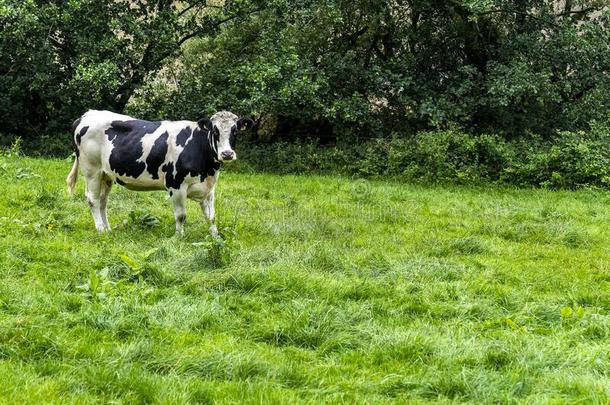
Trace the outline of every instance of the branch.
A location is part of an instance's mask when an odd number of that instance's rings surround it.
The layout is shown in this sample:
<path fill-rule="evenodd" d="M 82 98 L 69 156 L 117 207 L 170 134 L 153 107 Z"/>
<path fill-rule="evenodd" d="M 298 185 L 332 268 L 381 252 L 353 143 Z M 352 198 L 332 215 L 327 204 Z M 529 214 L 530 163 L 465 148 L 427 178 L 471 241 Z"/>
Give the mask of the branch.
<path fill-rule="evenodd" d="M 156 4 L 156 9 L 161 12 L 162 11 L 164 11 L 171 6 L 172 0 L 158 0 Z"/>
<path fill-rule="evenodd" d="M 73 50 L 70 42 L 66 39 L 55 35 L 49 31 L 47 37 L 51 44 L 51 46 L 55 48 L 63 62 L 70 72 L 74 72 L 74 64 L 73 66 L 74 58 L 74 50 Z"/>
<path fill-rule="evenodd" d="M 516 14 L 525 16 L 541 22 L 545 23 L 554 27 L 558 27 L 559 25 L 553 22 L 537 16 L 524 12 L 516 10 L 506 9 L 493 9 L 495 10 L 490 10 L 482 12 L 476 13 L 477 16 L 480 16 L 499 13 L 502 14 Z"/>
<path fill-rule="evenodd" d="M 369 29 L 369 28 L 370 27 L 366 26 L 353 33 L 343 35 L 337 39 L 340 41 L 344 39 L 348 42 L 350 46 L 354 46 L 359 37 L 366 33 Z"/>
<path fill-rule="evenodd" d="M 575 15 L 579 16 L 579 18 L 581 18 L 592 12 L 599 11 L 603 9 L 603 7 L 600 7 L 592 6 L 587 8 L 579 10 L 567 10 L 555 15 L 558 17 L 570 16 Z"/>
<path fill-rule="evenodd" d="M 571 11 L 572 7 L 572 0 L 565 0 L 564 9 L 564 13 L 569 12 Z"/>
<path fill-rule="evenodd" d="M 132 94 L 143 82 L 147 74 L 155 70 L 155 67 L 160 66 L 161 62 L 179 49 L 181 45 L 189 39 L 202 34 L 220 26 L 229 21 L 261 11 L 261 9 L 255 9 L 245 13 L 238 13 L 220 20 L 200 26 L 177 41 L 174 46 L 160 49 L 157 47 L 155 42 L 149 42 L 144 50 L 141 60 L 137 63 L 132 64 L 132 73 L 117 90 L 114 94 L 107 99 L 109 103 L 115 110 L 120 111 L 124 109 Z M 200 6 L 206 1 L 195 3 Z"/>
<path fill-rule="evenodd" d="M 56 38 L 50 34 L 48 37 L 48 38 L 52 44 L 53 45 L 57 48 L 61 49 L 65 49 L 66 48 L 64 43 L 62 42 L 57 38 Z"/>
<path fill-rule="evenodd" d="M 212 28 L 216 28 L 225 23 L 235 19 L 239 17 L 244 17 L 253 14 L 257 12 L 262 11 L 262 9 L 256 9 L 248 12 L 244 14 L 238 13 L 218 21 L 207 27 L 200 27 L 196 30 L 186 35 L 177 41 L 177 45 L 180 46 L 188 40 L 204 33 L 208 30 Z"/>
<path fill-rule="evenodd" d="M 184 9 L 180 12 L 178 14 L 178 18 L 182 17 L 185 14 L 192 9 L 197 6 L 202 5 L 205 7 L 207 6 L 207 0 L 202 0 L 204 1 L 198 1 L 194 2 L 189 6 Z"/>

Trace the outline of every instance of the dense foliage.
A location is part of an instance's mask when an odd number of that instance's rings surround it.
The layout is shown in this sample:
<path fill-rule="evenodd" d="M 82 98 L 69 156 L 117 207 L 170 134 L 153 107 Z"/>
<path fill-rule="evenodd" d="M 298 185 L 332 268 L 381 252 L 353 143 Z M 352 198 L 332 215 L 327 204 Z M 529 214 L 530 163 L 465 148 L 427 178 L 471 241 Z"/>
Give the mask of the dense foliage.
<path fill-rule="evenodd" d="M 231 170 L 247 173 L 252 172 L 266 172 L 284 174 L 335 174 L 359 177 L 392 177 L 412 182 L 472 184 L 493 183 L 561 189 L 581 187 L 610 187 L 610 129 L 601 127 L 593 127 L 590 131 L 561 132 L 549 139 L 538 137 L 507 141 L 496 135 L 473 136 L 454 129 L 439 131 L 422 131 L 413 137 L 370 140 L 359 144 L 343 143 L 331 146 L 308 142 L 278 142 L 268 145 L 249 143 L 238 147 L 239 161 L 231 166 Z"/>
<path fill-rule="evenodd" d="M 505 138 L 532 132 L 548 135 L 557 130 L 587 129 L 592 120 L 607 120 L 610 103 L 610 33 L 607 15 L 598 12 L 604 3 L 598 1 L 568 2 L 562 5 L 555 1 L 525 0 L 481 1 L 413 1 L 322 0 L 300 1 L 275 0 L 265 9 L 246 19 L 235 20 L 217 36 L 189 44 L 183 57 L 143 91 L 133 109 L 144 114 L 177 116 L 186 111 L 193 115 L 202 106 L 213 109 L 227 106 L 268 118 L 273 116 L 271 132 L 282 137 L 300 132 L 324 137 L 329 132 L 340 138 L 389 136 L 392 132 L 402 138 L 422 129 L 443 128 L 455 124 L 469 131 L 498 132 Z"/>
<path fill-rule="evenodd" d="M 146 1 L 116 0 L 75 0 L 65 1 L 43 0 L 0 0 L 0 109 L 1 132 L 23 136 L 24 140 L 67 132 L 72 121 L 89 108 L 106 109 L 122 112 L 134 91 L 142 85 L 149 76 L 160 69 L 163 61 L 176 55 L 182 44 L 197 36 L 214 36 L 221 25 L 233 19 L 251 12 L 252 4 L 243 2 L 232 3 L 218 9 L 198 0 L 177 2 L 170 0 Z"/>
<path fill-rule="evenodd" d="M 15 135 L 23 138 L 25 150 L 47 154 L 65 154 L 69 149 L 69 123 L 89 107 L 131 112 L 144 118 L 189 119 L 224 108 L 253 116 L 258 121 L 256 142 L 319 139 L 322 144 L 338 142 L 348 159 L 387 144 L 402 157 L 399 169 L 386 169 L 394 163 L 382 161 L 345 171 L 351 174 L 411 173 L 435 178 L 439 174 L 420 160 L 451 164 L 451 154 L 463 153 L 468 166 L 478 166 L 476 179 L 516 179 L 517 183 L 547 184 L 551 175 L 536 173 L 535 161 L 547 165 L 550 154 L 570 149 L 574 139 L 589 135 L 566 135 L 607 123 L 610 117 L 610 11 L 603 0 L 404 0 L 382 1 L 356 0 L 189 1 L 73 0 L 0 0 L 0 119 L 3 144 L 10 144 Z M 516 160 L 502 155 L 501 162 L 485 166 L 470 160 L 470 149 L 448 147 L 449 156 L 441 153 L 448 140 L 446 134 L 459 132 L 462 145 L 476 145 L 520 157 Z M 610 158 L 605 148 L 593 148 L 601 163 Z M 522 175 L 523 168 L 533 166 L 533 175 Z M 284 146 L 261 146 L 261 153 Z M 293 161 L 278 171 L 292 171 Z M 389 143 L 369 138 L 393 139 Z"/>

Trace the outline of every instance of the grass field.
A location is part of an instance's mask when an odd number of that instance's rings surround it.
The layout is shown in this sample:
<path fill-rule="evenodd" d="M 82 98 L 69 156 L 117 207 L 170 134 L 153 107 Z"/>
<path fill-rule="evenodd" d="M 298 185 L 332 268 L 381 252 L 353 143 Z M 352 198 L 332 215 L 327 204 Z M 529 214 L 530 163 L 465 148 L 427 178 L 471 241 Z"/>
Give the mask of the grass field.
<path fill-rule="evenodd" d="M 173 403 L 292 403 L 296 402 L 393 403 L 437 401 L 567 403 L 608 403 L 610 399 L 610 194 L 605 191 L 558 192 L 491 188 L 427 187 L 388 182 L 332 178 L 223 173 L 219 182 L 217 212 L 225 244 L 210 241 L 199 206 L 190 202 L 185 238 L 174 238 L 173 214 L 166 193 L 135 193 L 115 187 L 110 197 L 109 218 L 115 231 L 101 236 L 96 233 L 83 194 L 82 177 L 75 198 L 67 197 L 63 184 L 72 162 L 3 155 L 0 163 L 0 403 L 76 402 Z"/>

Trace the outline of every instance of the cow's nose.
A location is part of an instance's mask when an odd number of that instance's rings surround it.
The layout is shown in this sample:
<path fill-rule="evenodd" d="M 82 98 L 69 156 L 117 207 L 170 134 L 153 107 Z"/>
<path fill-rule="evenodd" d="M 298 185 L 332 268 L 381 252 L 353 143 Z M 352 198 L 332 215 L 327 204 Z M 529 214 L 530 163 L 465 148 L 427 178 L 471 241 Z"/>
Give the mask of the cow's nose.
<path fill-rule="evenodd" d="M 226 160 L 230 160 L 234 159 L 235 153 L 232 151 L 225 151 L 221 152 L 221 157 Z"/>

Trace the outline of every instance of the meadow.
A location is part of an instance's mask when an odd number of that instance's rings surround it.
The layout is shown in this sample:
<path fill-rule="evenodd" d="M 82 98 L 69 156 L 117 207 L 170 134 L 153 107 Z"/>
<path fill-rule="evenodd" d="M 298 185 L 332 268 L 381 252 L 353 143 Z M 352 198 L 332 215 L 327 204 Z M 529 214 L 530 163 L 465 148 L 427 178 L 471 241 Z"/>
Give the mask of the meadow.
<path fill-rule="evenodd" d="M 64 182 L 72 160 L 32 159 L 5 151 L 0 158 L 0 402 L 7 403 L 322 403 L 470 402 L 475 403 L 609 403 L 610 395 L 610 194 L 604 190 L 555 191 L 492 187 L 420 186 L 397 182 L 318 176 L 283 176 L 225 171 L 220 175 L 216 212 L 223 241 L 211 240 L 198 205 L 189 202 L 185 237 L 175 237 L 172 207 L 165 193 L 137 193 L 114 187 L 109 202 L 110 234 L 97 235 L 85 201 L 81 176 L 74 198 L 67 195 Z"/>

